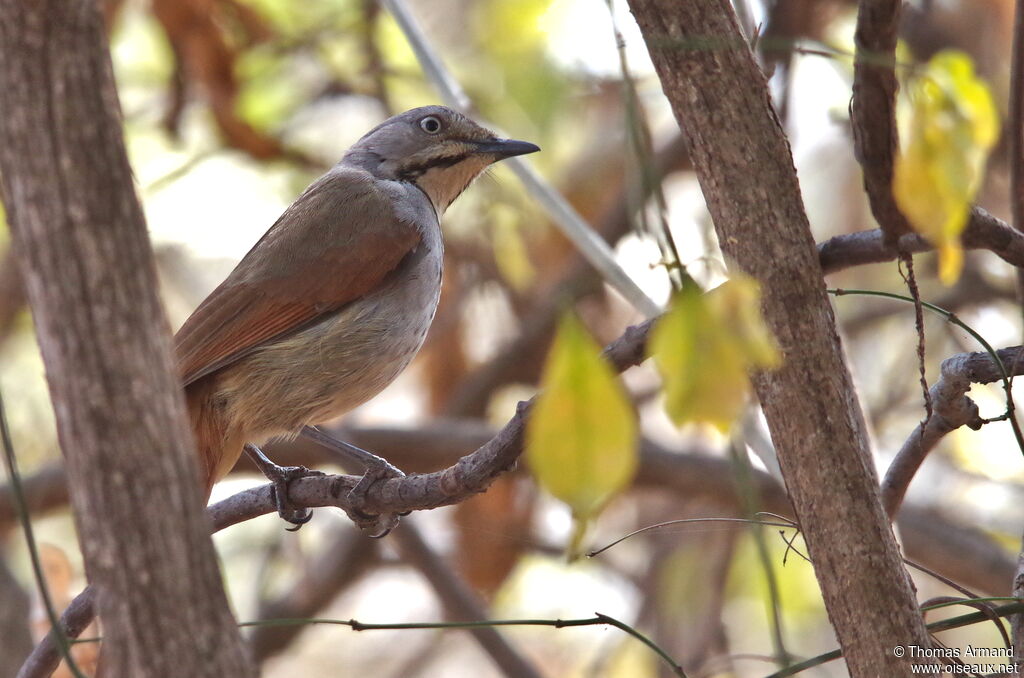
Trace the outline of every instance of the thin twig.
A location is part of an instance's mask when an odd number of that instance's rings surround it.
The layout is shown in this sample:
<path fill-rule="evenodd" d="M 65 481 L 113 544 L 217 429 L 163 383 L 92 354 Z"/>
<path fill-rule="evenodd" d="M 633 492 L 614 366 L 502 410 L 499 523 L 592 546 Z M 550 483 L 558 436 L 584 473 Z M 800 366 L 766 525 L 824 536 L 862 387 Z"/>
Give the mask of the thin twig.
<path fill-rule="evenodd" d="M 587 557 L 594 557 L 631 538 L 640 534 L 677 525 L 697 523 L 735 523 L 752 525 L 794 528 L 795 524 L 791 522 L 776 522 L 742 518 L 730 518 L 710 517 L 708 518 L 696 518 L 673 520 L 646 526 L 631 532 L 601 547 L 585 553 Z"/>
<path fill-rule="evenodd" d="M 786 533 L 782 530 L 779 530 L 779 536 L 786 545 L 786 549 L 783 554 L 782 561 L 783 565 L 786 566 L 789 552 L 792 552 L 796 554 L 806 562 L 810 564 L 812 563 L 810 557 L 795 547 L 795 541 L 800 534 L 799 531 L 794 532 L 791 536 L 787 537 Z"/>
<path fill-rule="evenodd" d="M 964 425 L 976 429 L 993 420 L 984 420 L 980 417 L 977 406 L 966 394 L 972 383 L 990 383 L 1001 380 L 1006 397 L 1006 413 L 997 420 L 1006 419 L 1010 424 L 1019 448 L 1024 455 L 1024 436 L 1016 419 L 1011 379 L 1023 366 L 1020 356 L 1020 346 L 996 351 L 984 337 L 954 314 L 938 306 L 921 301 L 922 307 L 938 314 L 967 332 L 985 349 L 985 353 L 959 354 L 944 361 L 941 368 L 941 377 L 930 390 L 930 398 L 934 404 L 935 414 L 919 424 L 910 435 L 892 462 L 882 482 L 881 490 L 883 506 L 891 520 L 898 511 L 910 483 L 924 459 L 946 434 Z M 829 293 L 839 296 L 850 294 L 875 296 L 913 303 L 914 299 L 901 295 L 870 290 L 829 289 Z M 982 367 L 987 362 L 988 370 Z"/>
<path fill-rule="evenodd" d="M 905 272 L 901 269 L 901 273 L 906 283 L 914 304 L 915 316 L 915 328 L 917 336 L 917 354 L 920 384 L 922 389 L 926 415 L 922 424 L 926 425 L 932 414 L 932 402 L 927 381 L 925 361 L 926 357 L 926 343 L 923 313 L 923 307 L 914 269 L 913 255 L 908 252 L 900 252 L 900 263 L 907 268 Z"/>
<path fill-rule="evenodd" d="M 961 593 L 969 598 L 981 598 L 978 594 L 933 570 L 907 558 L 903 558 L 904 563 L 908 566 L 932 577 L 946 585 Z"/>
<path fill-rule="evenodd" d="M 997 420 L 1005 419 L 1009 422 L 1019 449 L 1024 455 L 1024 435 L 1016 418 L 1015 413 L 1016 409 L 1012 391 L 1012 376 L 1001 356 L 984 337 L 953 313 L 936 305 L 926 302 L 921 302 L 923 307 L 942 316 L 949 322 L 961 328 L 973 337 L 985 350 L 998 370 L 998 378 L 991 381 L 1001 381 L 1006 398 L 1006 414 Z M 873 290 L 853 289 L 828 289 L 828 293 L 836 296 L 853 295 L 875 296 L 913 303 L 913 299 L 902 295 Z M 1013 367 L 1017 370 L 1021 358 L 1017 352 L 1012 353 L 1014 361 Z"/>
<path fill-rule="evenodd" d="M 687 678 L 681 666 L 663 649 L 635 628 L 613 617 L 596 611 L 594 617 L 582 619 L 520 619 L 429 622 L 366 623 L 353 619 L 345 620 L 325 618 L 285 618 L 265 619 L 238 623 L 238 627 L 284 627 L 322 625 L 345 626 L 356 632 L 384 630 L 435 630 L 439 629 L 470 630 L 509 626 L 543 626 L 557 628 L 567 628 L 600 625 L 608 625 L 619 629 L 640 641 L 656 653 L 673 671 L 680 678 Z M 78 642 L 100 642 L 102 638 L 89 638 Z"/>
<path fill-rule="evenodd" d="M 454 572 L 451 566 L 443 561 L 429 545 L 415 522 L 407 519 L 400 529 L 395 532 L 394 537 L 405 560 L 421 572 L 434 589 L 450 618 L 486 623 L 488 616 L 483 602 L 467 583 Z M 540 678 L 541 674 L 535 666 L 492 626 L 478 626 L 469 630 L 475 639 L 500 670 L 510 678 Z"/>
<path fill-rule="evenodd" d="M 926 567 L 907 558 L 902 558 L 906 565 L 932 577 L 966 596 L 966 599 L 976 603 L 986 599 L 954 581 Z M 998 617 L 993 616 L 993 621 L 996 625 L 1000 634 L 1002 635 L 1008 647 L 1011 646 L 1011 642 L 1006 635 L 1003 625 L 998 621 Z M 988 602 L 983 604 L 991 610 L 996 607 Z M 1020 600 L 1019 595 L 1008 599 Z M 1005 599 L 1003 598 L 990 598 L 986 600 Z M 1011 618 L 1011 621 L 1017 619 L 1017 616 Z"/>
<path fill-rule="evenodd" d="M 932 303 L 938 306 L 959 314 L 966 310 L 1002 302 L 1016 303 L 1016 287 L 1007 287 L 993 282 L 978 269 L 982 267 L 970 265 L 964 269 L 954 286 L 943 291 Z M 899 305 L 879 304 L 866 304 L 844 319 L 843 326 L 847 336 L 856 337 L 871 330 L 882 321 L 904 312 Z M 890 398 L 905 399 L 896 392 L 908 392 L 907 383 L 892 384 Z M 875 411 L 883 411 L 895 403 L 878 402 L 871 404 Z"/>
<path fill-rule="evenodd" d="M 1001 596 L 968 598 L 953 596 L 939 596 L 924 601 L 921 605 L 921 613 L 958 605 L 964 605 L 972 607 L 989 616 L 1003 640 L 1005 648 L 1009 648 L 1011 644 L 1010 639 L 999 617 L 991 613 L 996 607 L 992 602 L 1021 601 L 1016 597 Z"/>
<path fill-rule="evenodd" d="M 557 628 L 565 628 L 600 625 L 608 625 L 620 629 L 643 643 L 657 654 L 673 671 L 676 676 L 686 678 L 684 671 L 676 661 L 654 642 L 634 628 L 610 616 L 595 611 L 595 617 L 582 619 L 518 619 L 474 621 L 382 623 L 366 623 L 353 619 L 345 620 L 308 618 L 263 620 L 256 622 L 241 622 L 239 627 L 277 625 L 335 625 L 346 626 L 355 631 L 436 629 L 470 629 L 507 626 L 541 626 Z"/>
<path fill-rule="evenodd" d="M 335 599 L 345 587 L 356 581 L 379 556 L 378 541 L 366 539 L 346 526 L 339 526 L 334 534 L 322 540 L 321 549 L 310 561 L 304 575 L 296 580 L 289 590 L 271 599 L 260 599 L 256 613 L 261 619 L 287 617 L 291 618 L 311 616 Z M 294 639 L 300 629 L 292 627 L 261 627 L 255 629 L 248 641 L 250 651 L 257 662 L 261 662 L 285 649 Z"/>

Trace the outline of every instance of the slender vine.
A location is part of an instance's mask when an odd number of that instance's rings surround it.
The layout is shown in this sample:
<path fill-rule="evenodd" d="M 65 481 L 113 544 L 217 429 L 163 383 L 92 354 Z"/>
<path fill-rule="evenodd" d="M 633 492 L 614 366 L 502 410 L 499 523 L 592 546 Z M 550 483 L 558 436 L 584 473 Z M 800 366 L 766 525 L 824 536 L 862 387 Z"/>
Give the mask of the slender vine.
<path fill-rule="evenodd" d="M 1024 435 L 1015 416 L 1015 405 L 1012 393 L 1012 377 L 997 352 L 983 336 L 962 320 L 954 313 L 928 302 L 921 301 L 922 307 L 943 317 L 949 322 L 961 328 L 974 338 L 992 358 L 1000 374 L 1000 378 L 1006 397 L 1006 412 L 999 419 L 1005 418 L 1009 422 L 1019 449 L 1024 455 Z M 914 304 L 914 300 L 910 297 L 893 293 L 874 290 L 833 288 L 826 291 L 836 297 L 849 295 L 872 296 L 896 300 Z"/>

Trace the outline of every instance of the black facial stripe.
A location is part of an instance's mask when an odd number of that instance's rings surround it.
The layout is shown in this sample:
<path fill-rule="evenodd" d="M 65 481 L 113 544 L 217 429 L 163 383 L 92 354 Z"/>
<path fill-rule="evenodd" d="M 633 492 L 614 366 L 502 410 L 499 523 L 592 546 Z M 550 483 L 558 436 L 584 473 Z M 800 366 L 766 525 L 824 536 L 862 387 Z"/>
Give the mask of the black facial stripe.
<path fill-rule="evenodd" d="M 451 156 L 443 156 L 435 158 L 419 163 L 401 168 L 397 174 L 398 178 L 405 181 L 412 181 L 431 169 L 449 167 L 455 165 L 469 157 L 470 153 L 463 153 Z"/>

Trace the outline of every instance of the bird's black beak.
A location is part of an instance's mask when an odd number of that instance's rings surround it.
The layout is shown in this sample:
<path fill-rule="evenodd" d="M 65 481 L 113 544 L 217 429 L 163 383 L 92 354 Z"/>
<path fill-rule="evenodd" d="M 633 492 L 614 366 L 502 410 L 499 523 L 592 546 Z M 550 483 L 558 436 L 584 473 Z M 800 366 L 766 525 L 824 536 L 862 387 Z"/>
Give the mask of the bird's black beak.
<path fill-rule="evenodd" d="M 532 143 L 524 141 L 509 139 L 496 139 L 483 142 L 478 142 L 476 150 L 477 153 L 493 155 L 500 159 L 532 153 L 540 151 L 539 147 Z"/>

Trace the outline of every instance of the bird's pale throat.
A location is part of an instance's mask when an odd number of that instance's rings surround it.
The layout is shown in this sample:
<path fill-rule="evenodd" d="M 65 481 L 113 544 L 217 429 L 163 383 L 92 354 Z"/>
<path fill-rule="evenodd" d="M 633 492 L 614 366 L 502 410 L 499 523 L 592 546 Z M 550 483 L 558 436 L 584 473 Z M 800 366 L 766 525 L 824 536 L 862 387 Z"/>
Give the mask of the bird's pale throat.
<path fill-rule="evenodd" d="M 440 216 L 455 199 L 456 199 L 489 164 L 488 159 L 472 153 L 468 153 L 458 157 L 455 156 L 436 158 L 434 163 L 419 171 L 415 176 L 405 179 L 417 185 L 428 196 Z"/>

